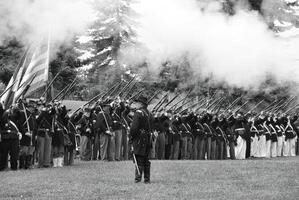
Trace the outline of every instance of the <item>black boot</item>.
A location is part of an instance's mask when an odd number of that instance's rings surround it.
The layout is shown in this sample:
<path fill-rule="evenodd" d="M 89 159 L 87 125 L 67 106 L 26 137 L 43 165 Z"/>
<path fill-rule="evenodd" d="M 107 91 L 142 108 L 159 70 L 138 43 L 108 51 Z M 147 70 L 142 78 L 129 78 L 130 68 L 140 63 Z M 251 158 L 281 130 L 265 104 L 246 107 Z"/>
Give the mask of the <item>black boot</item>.
<path fill-rule="evenodd" d="M 25 162 L 26 156 L 25 155 L 21 155 L 20 157 L 19 155 L 19 169 L 24 169 L 25 167 Z"/>
<path fill-rule="evenodd" d="M 144 169 L 144 183 L 150 183 L 150 166 L 146 166 Z"/>
<path fill-rule="evenodd" d="M 140 182 L 142 177 L 143 171 L 144 168 L 142 166 L 138 166 L 139 169 L 139 173 L 137 169 L 135 169 L 135 183 L 136 183 Z"/>

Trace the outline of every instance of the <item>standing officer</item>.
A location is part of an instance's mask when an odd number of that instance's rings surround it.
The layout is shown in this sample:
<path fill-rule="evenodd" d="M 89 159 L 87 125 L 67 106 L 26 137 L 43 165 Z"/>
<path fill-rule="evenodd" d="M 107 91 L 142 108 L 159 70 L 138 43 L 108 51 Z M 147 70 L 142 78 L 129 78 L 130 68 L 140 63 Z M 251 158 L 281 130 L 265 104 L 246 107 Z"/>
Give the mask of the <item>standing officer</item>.
<path fill-rule="evenodd" d="M 135 181 L 136 183 L 140 182 L 142 177 L 142 173 L 144 172 L 144 183 L 150 183 L 150 168 L 151 164 L 149 160 L 150 151 L 152 147 L 152 124 L 153 118 L 151 114 L 147 109 L 148 101 L 146 97 L 140 96 L 136 101 L 133 106 L 137 109 L 134 114 L 132 123 L 130 131 L 130 141 L 129 141 L 132 146 L 133 155 L 135 155 L 137 164 L 139 170 L 135 169 Z"/>

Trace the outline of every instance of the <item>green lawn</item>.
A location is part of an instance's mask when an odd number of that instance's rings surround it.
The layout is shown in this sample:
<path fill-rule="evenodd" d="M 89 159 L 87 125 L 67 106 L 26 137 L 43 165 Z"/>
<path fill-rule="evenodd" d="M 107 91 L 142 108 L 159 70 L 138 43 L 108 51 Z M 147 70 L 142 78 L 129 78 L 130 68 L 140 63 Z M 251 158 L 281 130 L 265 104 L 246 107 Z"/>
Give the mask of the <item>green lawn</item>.
<path fill-rule="evenodd" d="M 75 165 L 71 167 L 44 169 L 23 170 L 14 172 L 12 171 L 0 172 L 0 199 L 115 199 L 236 199 L 240 200 L 247 199 L 287 199 L 294 200 L 299 198 L 299 157 L 283 158 L 256 160 L 246 160 L 202 161 L 152 161 L 152 184 L 134 183 L 134 167 L 133 163 L 129 161 L 123 162 L 108 162 L 96 161 L 84 162 L 76 160 Z"/>

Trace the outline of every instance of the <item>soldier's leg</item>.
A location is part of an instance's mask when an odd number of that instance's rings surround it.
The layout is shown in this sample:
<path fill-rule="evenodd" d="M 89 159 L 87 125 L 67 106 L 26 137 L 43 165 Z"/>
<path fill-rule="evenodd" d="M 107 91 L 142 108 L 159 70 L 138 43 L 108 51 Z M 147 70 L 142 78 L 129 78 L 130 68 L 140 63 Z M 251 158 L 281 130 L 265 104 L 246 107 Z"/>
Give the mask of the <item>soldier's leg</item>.
<path fill-rule="evenodd" d="M 34 146 L 28 146 L 28 151 L 26 155 L 25 169 L 30 169 L 32 166 L 32 161 L 33 155 L 35 148 Z"/>
<path fill-rule="evenodd" d="M 22 145 L 21 147 L 20 145 L 19 160 L 19 169 L 24 169 L 25 167 L 26 158 L 27 146 Z"/>
<path fill-rule="evenodd" d="M 195 136 L 194 142 L 193 145 L 193 160 L 197 160 L 199 156 L 198 154 L 199 152 L 199 136 Z"/>
<path fill-rule="evenodd" d="M 226 161 L 227 157 L 227 144 L 224 140 L 223 145 L 223 159 L 225 159 Z"/>
<path fill-rule="evenodd" d="M 37 146 L 38 162 L 38 167 L 43 167 L 44 163 L 44 152 L 45 138 L 41 136 L 38 136 L 37 139 Z"/>
<path fill-rule="evenodd" d="M 0 143 L 0 171 L 4 170 L 6 169 L 6 165 L 8 157 L 9 148 L 9 144 L 8 140 L 2 140 Z"/>
<path fill-rule="evenodd" d="M 156 145 L 157 139 L 155 136 L 152 142 L 151 156 L 150 154 L 151 159 L 156 159 L 157 158 L 156 155 Z"/>
<path fill-rule="evenodd" d="M 69 152 L 68 148 L 70 147 L 66 146 L 64 148 L 64 164 L 65 166 L 69 165 L 69 161 L 68 163 L 69 157 Z"/>
<path fill-rule="evenodd" d="M 127 131 L 126 129 L 122 129 L 122 160 L 128 160 L 128 140 Z"/>
<path fill-rule="evenodd" d="M 82 135 L 80 139 L 80 159 L 82 160 L 86 160 L 85 156 L 86 152 L 87 145 L 88 141 L 88 137 L 84 135 Z"/>
<path fill-rule="evenodd" d="M 90 161 L 92 157 L 91 158 L 92 154 L 92 141 L 90 137 L 87 137 L 87 141 L 85 153 L 84 158 L 85 156 L 85 160 Z"/>
<path fill-rule="evenodd" d="M 178 160 L 179 156 L 180 146 L 180 142 L 178 141 L 174 141 L 173 150 L 173 158 L 174 160 Z"/>
<path fill-rule="evenodd" d="M 150 171 L 151 163 L 148 158 L 149 157 L 145 157 L 144 160 L 144 182 L 146 183 L 150 183 Z"/>
<path fill-rule="evenodd" d="M 157 158 L 161 160 L 161 159 L 165 159 L 165 134 L 163 131 L 161 134 L 160 132 L 157 139 L 157 143 L 156 143 L 158 146 L 157 154 Z"/>
<path fill-rule="evenodd" d="M 51 163 L 51 153 L 52 149 L 51 151 L 52 145 L 52 138 L 47 132 L 45 135 L 44 151 L 44 166 L 46 167 L 50 167 Z"/>
<path fill-rule="evenodd" d="M 108 151 L 108 160 L 111 161 L 115 161 L 115 136 L 114 134 L 111 136 L 109 136 Z"/>
<path fill-rule="evenodd" d="M 271 157 L 277 157 L 277 141 L 272 141 L 271 146 Z"/>
<path fill-rule="evenodd" d="M 290 139 L 290 146 L 289 144 L 290 148 L 290 156 L 296 156 L 295 148 L 295 144 L 297 137 Z"/>
<path fill-rule="evenodd" d="M 182 136 L 182 140 L 181 153 L 181 160 L 186 159 L 187 159 L 187 138 L 185 135 L 183 138 Z"/>
<path fill-rule="evenodd" d="M 205 142 L 204 138 L 199 138 L 199 147 L 198 155 L 199 157 L 197 158 L 202 160 L 205 159 L 205 152 L 204 145 L 205 147 Z"/>
<path fill-rule="evenodd" d="M 221 139 L 219 142 L 219 153 L 218 158 L 221 160 L 225 158 L 223 156 L 224 152 L 223 154 L 224 150 L 224 141 Z"/>
<path fill-rule="evenodd" d="M 107 155 L 108 143 L 108 135 L 105 134 L 101 134 L 100 137 L 100 146 L 101 160 L 103 160 L 107 159 Z"/>
<path fill-rule="evenodd" d="M 214 160 L 216 159 L 216 141 L 217 140 L 213 139 L 211 141 L 211 159 Z"/>
<path fill-rule="evenodd" d="M 75 149 L 73 147 L 69 147 L 68 151 L 69 149 L 69 158 L 68 163 L 69 165 L 73 165 L 74 161 L 74 157 Z"/>
<path fill-rule="evenodd" d="M 121 150 L 122 144 L 121 146 L 122 142 L 122 130 L 120 129 L 118 130 L 116 130 L 115 133 L 115 159 L 116 161 L 120 161 L 121 159 Z"/>
<path fill-rule="evenodd" d="M 99 135 L 100 134 L 96 133 L 94 138 L 93 145 L 92 158 L 93 160 L 97 160 L 98 156 L 99 146 Z"/>
<path fill-rule="evenodd" d="M 19 151 L 18 147 L 19 143 L 18 139 L 14 139 L 10 141 L 9 149 L 10 153 L 10 165 L 12 170 L 17 170 L 18 164 L 18 160 L 17 162 L 19 153 L 18 151 Z"/>
<path fill-rule="evenodd" d="M 212 159 L 211 152 L 211 137 L 207 137 L 206 146 L 207 159 L 210 160 Z"/>
<path fill-rule="evenodd" d="M 137 183 L 141 181 L 143 172 L 144 170 L 144 158 L 143 156 L 135 155 L 136 161 L 137 161 L 138 171 L 135 166 L 135 182 Z"/>
<path fill-rule="evenodd" d="M 235 160 L 236 159 L 235 154 L 235 145 L 234 141 L 230 141 L 229 144 L 229 149 L 230 159 Z"/>
<path fill-rule="evenodd" d="M 270 139 L 266 141 L 266 157 L 269 158 L 271 157 L 271 140 Z"/>

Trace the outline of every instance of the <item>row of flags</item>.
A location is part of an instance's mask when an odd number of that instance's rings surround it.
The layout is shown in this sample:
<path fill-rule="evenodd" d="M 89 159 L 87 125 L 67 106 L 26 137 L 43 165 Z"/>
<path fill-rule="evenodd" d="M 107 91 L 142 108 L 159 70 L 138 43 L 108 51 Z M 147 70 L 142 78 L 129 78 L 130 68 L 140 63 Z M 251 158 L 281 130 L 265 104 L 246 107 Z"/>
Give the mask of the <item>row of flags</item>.
<path fill-rule="evenodd" d="M 26 97 L 47 84 L 49 75 L 49 62 L 50 40 L 50 36 L 47 41 L 40 42 L 32 47 L 30 47 L 26 50 L 14 72 L 5 90 L 4 89 L 5 93 L 1 95 L 1 102 L 6 109 L 8 107 L 22 97 Z"/>

